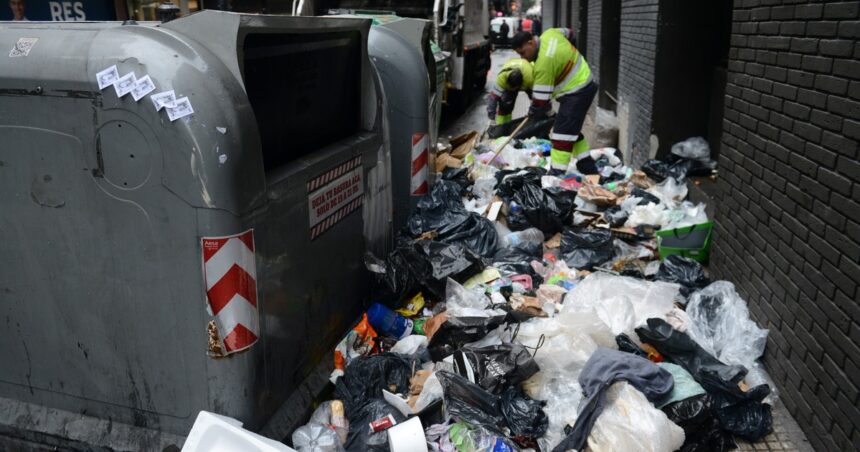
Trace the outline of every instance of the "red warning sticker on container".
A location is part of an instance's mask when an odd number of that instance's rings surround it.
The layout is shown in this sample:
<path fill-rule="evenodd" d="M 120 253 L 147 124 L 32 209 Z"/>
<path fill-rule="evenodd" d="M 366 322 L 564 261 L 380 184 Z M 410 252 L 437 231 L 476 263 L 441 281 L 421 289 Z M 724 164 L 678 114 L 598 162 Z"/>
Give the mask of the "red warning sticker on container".
<path fill-rule="evenodd" d="M 222 337 L 223 344 L 227 354 L 247 349 L 257 342 L 259 335 L 259 317 L 257 309 L 257 298 L 255 252 L 253 228 L 239 234 L 219 237 L 202 237 L 201 242 L 204 273 L 208 303 Z"/>
<path fill-rule="evenodd" d="M 363 169 L 361 165 L 361 157 L 356 157 L 316 177 L 307 183 L 310 236 L 311 240 L 316 238 L 362 205 L 364 192 Z"/>

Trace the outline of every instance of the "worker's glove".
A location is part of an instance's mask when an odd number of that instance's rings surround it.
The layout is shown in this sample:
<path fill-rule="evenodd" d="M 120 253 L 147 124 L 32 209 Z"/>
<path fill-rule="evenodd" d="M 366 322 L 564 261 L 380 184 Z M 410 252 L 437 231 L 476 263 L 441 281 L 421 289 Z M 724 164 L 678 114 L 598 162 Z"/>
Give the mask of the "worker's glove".
<path fill-rule="evenodd" d="M 535 120 L 539 120 L 545 117 L 550 109 L 545 107 L 538 106 L 532 103 L 529 108 L 528 115 L 529 119 L 533 121 Z"/>

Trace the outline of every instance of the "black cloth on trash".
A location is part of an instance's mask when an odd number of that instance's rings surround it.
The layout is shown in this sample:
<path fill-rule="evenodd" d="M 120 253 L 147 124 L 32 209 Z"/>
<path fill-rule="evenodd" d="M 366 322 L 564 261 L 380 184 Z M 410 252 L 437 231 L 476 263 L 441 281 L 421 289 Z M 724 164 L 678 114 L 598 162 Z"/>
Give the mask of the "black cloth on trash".
<path fill-rule="evenodd" d="M 600 347 L 594 352 L 585 365 L 578 379 L 586 399 L 573 427 L 569 434 L 554 448 L 552 452 L 561 452 L 571 449 L 582 450 L 594 424 L 605 406 L 606 390 L 615 382 L 621 380 L 626 381 L 642 393 L 651 402 L 659 401 L 670 393 L 674 385 L 674 379 L 670 373 L 648 360 L 625 352 Z"/>

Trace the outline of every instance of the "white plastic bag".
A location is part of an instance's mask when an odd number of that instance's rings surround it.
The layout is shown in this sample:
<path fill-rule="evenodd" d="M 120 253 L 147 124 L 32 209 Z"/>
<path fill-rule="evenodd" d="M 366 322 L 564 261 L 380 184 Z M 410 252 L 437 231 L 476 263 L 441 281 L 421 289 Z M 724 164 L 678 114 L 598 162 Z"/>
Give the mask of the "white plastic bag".
<path fill-rule="evenodd" d="M 429 341 L 425 335 L 412 334 L 398 341 L 390 351 L 394 353 L 409 355 L 415 354 L 419 348 L 428 346 Z"/>
<path fill-rule="evenodd" d="M 681 157 L 695 160 L 708 161 L 710 158 L 710 150 L 708 142 L 702 137 L 693 137 L 674 144 L 671 149 L 671 153 Z"/>
<path fill-rule="evenodd" d="M 652 194 L 659 198 L 661 202 L 667 205 L 672 206 L 684 200 L 688 193 L 687 185 L 685 182 L 679 183 L 674 177 L 667 177 L 664 181 L 647 190 L 647 192 Z"/>
<path fill-rule="evenodd" d="M 676 208 L 666 210 L 663 217 L 664 221 L 662 225 L 663 229 L 674 229 L 707 222 L 708 218 L 705 210 L 707 206 L 703 203 L 695 205 L 688 201 L 685 201 Z"/>
<path fill-rule="evenodd" d="M 477 287 L 471 289 L 466 289 L 454 280 L 448 277 L 446 288 L 446 304 L 449 317 L 488 317 L 491 315 L 483 310 L 489 305 L 490 299 L 484 294 L 484 289 Z"/>
<path fill-rule="evenodd" d="M 434 371 L 426 380 L 420 393 L 415 403 L 414 412 L 418 413 L 435 401 L 442 398 L 444 394 L 443 389 Z"/>
<path fill-rule="evenodd" d="M 718 281 L 691 295 L 686 310 L 691 322 L 687 333 L 707 351 L 726 364 L 741 364 L 749 369 L 748 383 L 761 383 L 767 380 L 766 376 L 756 374 L 762 371 L 756 361 L 764 352 L 768 331 L 760 328 L 750 318 L 746 302 L 740 297 L 732 283 L 725 281 Z"/>
<path fill-rule="evenodd" d="M 672 452 L 680 449 L 684 442 L 685 437 L 683 429 L 669 420 L 663 412 L 654 408 L 644 395 L 626 382 L 622 381 L 614 384 L 607 390 L 607 404 L 597 419 L 590 433 L 588 440 L 589 449 L 593 452 L 635 451 L 640 452 Z"/>
<path fill-rule="evenodd" d="M 633 228 L 642 225 L 658 225 L 662 226 L 666 221 L 664 217 L 665 209 L 660 205 L 653 203 L 649 203 L 645 205 L 637 205 L 631 208 L 629 217 L 625 223 L 625 226 Z"/>

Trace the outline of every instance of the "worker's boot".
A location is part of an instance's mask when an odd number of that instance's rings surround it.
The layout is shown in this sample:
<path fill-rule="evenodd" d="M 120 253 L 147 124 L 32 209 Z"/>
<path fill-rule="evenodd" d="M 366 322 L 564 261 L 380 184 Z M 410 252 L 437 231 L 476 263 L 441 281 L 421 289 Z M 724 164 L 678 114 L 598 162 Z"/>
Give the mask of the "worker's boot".
<path fill-rule="evenodd" d="M 588 141 L 582 136 L 577 142 L 573 144 L 573 155 L 575 156 L 574 165 L 579 173 L 585 175 L 589 175 L 598 174 L 599 172 L 595 164 L 594 158 L 590 154 Z"/>

